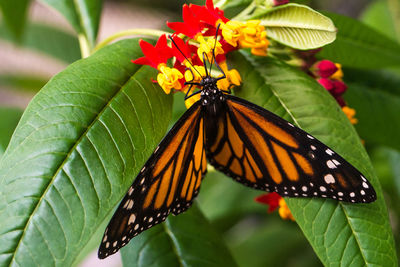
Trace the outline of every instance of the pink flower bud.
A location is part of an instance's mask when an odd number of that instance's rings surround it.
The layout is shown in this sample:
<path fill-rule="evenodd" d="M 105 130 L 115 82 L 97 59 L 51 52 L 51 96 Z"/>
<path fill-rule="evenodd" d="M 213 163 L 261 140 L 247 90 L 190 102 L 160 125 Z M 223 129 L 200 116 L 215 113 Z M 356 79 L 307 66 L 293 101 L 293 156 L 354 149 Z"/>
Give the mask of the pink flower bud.
<path fill-rule="evenodd" d="M 334 86 L 334 82 L 329 79 L 325 78 L 321 78 L 317 80 L 325 89 L 331 92 L 335 87 Z"/>
<path fill-rule="evenodd" d="M 336 81 L 333 81 L 333 84 L 334 88 L 332 92 L 333 94 L 338 96 L 343 94 L 347 89 L 347 85 L 343 82 L 338 80 L 334 80 Z"/>
<path fill-rule="evenodd" d="M 331 61 L 327 60 L 323 60 L 316 63 L 313 68 L 314 70 L 313 72 L 318 76 L 322 78 L 327 78 L 334 74 L 338 69 L 336 65 Z"/>

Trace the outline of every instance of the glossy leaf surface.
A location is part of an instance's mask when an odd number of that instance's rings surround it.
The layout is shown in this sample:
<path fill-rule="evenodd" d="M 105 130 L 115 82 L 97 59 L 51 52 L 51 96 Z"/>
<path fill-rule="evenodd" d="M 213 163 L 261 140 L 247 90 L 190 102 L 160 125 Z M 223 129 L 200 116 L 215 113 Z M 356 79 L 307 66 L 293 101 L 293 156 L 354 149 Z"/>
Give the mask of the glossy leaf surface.
<path fill-rule="evenodd" d="M 171 116 L 172 97 L 162 93 L 160 88 L 151 83 L 151 79 L 155 74 L 153 70 L 130 63 L 131 59 L 142 55 L 136 38 L 119 42 L 105 48 L 86 59 L 77 61 L 51 79 L 47 85 L 37 94 L 25 111 L 0 164 L 0 265 L 26 266 L 71 265 L 125 193 L 140 169 L 164 134 Z"/>

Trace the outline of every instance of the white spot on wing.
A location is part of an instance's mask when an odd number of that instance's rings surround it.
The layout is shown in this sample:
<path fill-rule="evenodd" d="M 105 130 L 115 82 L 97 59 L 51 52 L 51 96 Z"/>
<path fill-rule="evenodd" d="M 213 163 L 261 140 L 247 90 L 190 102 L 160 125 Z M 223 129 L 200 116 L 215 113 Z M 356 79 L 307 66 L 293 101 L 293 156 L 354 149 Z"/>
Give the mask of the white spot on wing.
<path fill-rule="evenodd" d="M 364 188 L 369 188 L 368 184 L 365 182 L 363 182 L 362 185 Z"/>
<path fill-rule="evenodd" d="M 350 197 L 355 197 L 355 193 L 353 192 L 351 192 L 350 195 Z"/>
<path fill-rule="evenodd" d="M 328 150 L 327 148 L 325 152 L 329 155 L 333 155 L 335 153 L 330 149 L 328 147 Z"/>
<path fill-rule="evenodd" d="M 313 145 L 312 145 L 309 147 L 313 150 L 316 150 L 316 147 Z"/>
<path fill-rule="evenodd" d="M 326 190 L 326 189 L 324 186 L 320 186 L 320 191 L 325 192 Z"/>
<path fill-rule="evenodd" d="M 332 174 L 328 174 L 324 176 L 324 179 L 327 184 L 335 183 L 335 180 Z"/>
<path fill-rule="evenodd" d="M 303 186 L 302 189 L 305 193 L 308 189 L 306 186 Z"/>
<path fill-rule="evenodd" d="M 128 195 L 130 196 L 133 192 L 134 191 L 133 187 L 130 187 L 128 191 Z"/>
<path fill-rule="evenodd" d="M 307 137 L 310 139 L 316 139 L 314 137 L 308 134 L 307 133 Z"/>
<path fill-rule="evenodd" d="M 328 160 L 326 163 L 329 168 L 332 169 L 336 168 L 336 165 L 331 161 L 333 160 Z"/>
<path fill-rule="evenodd" d="M 131 214 L 128 221 L 128 225 L 129 225 L 135 222 L 136 218 L 136 215 L 135 214 Z"/>

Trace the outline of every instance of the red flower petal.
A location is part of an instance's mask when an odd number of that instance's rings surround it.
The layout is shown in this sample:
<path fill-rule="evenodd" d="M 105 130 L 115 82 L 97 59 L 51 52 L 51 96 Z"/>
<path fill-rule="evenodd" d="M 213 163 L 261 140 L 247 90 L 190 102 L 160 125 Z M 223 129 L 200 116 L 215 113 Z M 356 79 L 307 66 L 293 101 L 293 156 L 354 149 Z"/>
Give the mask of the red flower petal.
<path fill-rule="evenodd" d="M 183 22 L 167 22 L 167 26 L 173 30 L 177 33 L 181 33 L 191 38 L 194 38 L 196 34 L 200 33 L 202 29 L 200 22 L 192 12 L 187 4 L 186 3 L 183 7 L 182 12 Z"/>
<path fill-rule="evenodd" d="M 268 212 L 270 213 L 277 209 L 279 206 L 279 201 L 282 197 L 278 194 L 275 192 L 271 192 L 273 193 L 264 194 L 259 196 L 255 198 L 255 202 L 256 201 L 260 203 L 269 205 Z"/>
<path fill-rule="evenodd" d="M 158 65 L 162 63 L 166 63 L 168 59 L 172 57 L 172 50 L 167 44 L 166 35 L 164 34 L 165 35 L 161 35 L 157 42 L 155 46 L 143 40 L 140 40 L 139 43 L 140 46 L 144 55 L 145 56 L 132 61 L 134 64 L 148 65 L 156 69 Z"/>
<path fill-rule="evenodd" d="M 191 58 L 191 49 L 187 41 L 186 44 L 182 39 L 175 34 L 172 37 L 173 41 L 175 42 L 176 46 L 174 45 L 172 46 L 172 50 L 173 54 L 177 59 L 178 61 L 182 63 L 186 58 L 189 59 Z"/>

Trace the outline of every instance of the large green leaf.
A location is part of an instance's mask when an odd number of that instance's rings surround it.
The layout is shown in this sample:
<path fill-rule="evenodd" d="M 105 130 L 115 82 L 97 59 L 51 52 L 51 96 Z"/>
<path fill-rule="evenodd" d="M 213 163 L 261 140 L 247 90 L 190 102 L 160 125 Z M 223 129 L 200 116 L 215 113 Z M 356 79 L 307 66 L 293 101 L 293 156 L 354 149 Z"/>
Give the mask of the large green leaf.
<path fill-rule="evenodd" d="M 356 117 L 359 121 L 355 126 L 361 138 L 365 140 L 367 144 L 378 144 L 388 146 L 400 150 L 400 142 L 399 138 L 400 128 L 400 119 L 398 115 L 400 114 L 400 95 L 396 95 L 371 87 L 355 83 L 348 83 L 349 89 L 346 94 L 345 97 L 348 102 L 349 106 L 356 110 Z"/>
<path fill-rule="evenodd" d="M 2 11 L 2 16 L 7 26 L 8 30 L 12 33 L 15 40 L 19 40 L 21 37 L 24 30 L 25 25 L 27 17 L 27 11 L 31 0 L 12 0 L 14 1 L 6 0 L 0 0 L 0 7 Z"/>
<path fill-rule="evenodd" d="M 51 265 L 68 266 L 74 263 L 80 253 L 121 198 L 144 163 L 164 134 L 171 116 L 172 97 L 165 95 L 159 87 L 150 82 L 155 70 L 130 63 L 130 59 L 140 57 L 141 53 L 137 38 L 118 42 L 103 49 L 86 59 L 77 61 L 51 79 L 47 85 L 37 94 L 25 111 L 7 149 L 0 162 L 0 266 L 10 265 L 17 266 L 47 266 Z"/>
<path fill-rule="evenodd" d="M 374 69 L 396 65 L 400 65 L 400 45 L 391 39 L 371 28 L 363 23 L 351 18 L 331 13 L 329 13 L 329 17 L 333 20 L 338 30 L 337 38 L 335 42 L 323 48 L 321 52 L 317 55 L 322 58 L 329 59 L 335 62 L 339 62 L 345 66 L 365 69 L 367 68 Z"/>
<path fill-rule="evenodd" d="M 378 1 L 373 1 L 364 11 L 361 16 L 360 19 L 369 26 L 389 38 L 396 40 L 396 30 L 393 19 L 392 15 L 396 15 L 390 9 L 388 5 L 388 0 L 380 0 Z M 400 40 L 400 35 L 399 38 Z"/>
<path fill-rule="evenodd" d="M 364 266 L 370 264 L 386 266 L 395 266 L 397 262 L 392 234 L 387 212 L 380 185 L 375 175 L 367 155 L 356 133 L 346 117 L 334 100 L 323 88 L 307 75 L 284 64 L 267 58 L 259 58 L 255 59 L 247 54 L 235 54 L 234 62 L 242 76 L 243 86 L 236 94 L 262 106 L 290 121 L 315 136 L 336 151 L 365 174 L 374 186 L 378 195 L 378 200 L 370 204 L 351 204 L 331 200 L 313 199 L 286 199 L 289 206 L 298 224 L 314 249 L 321 261 L 326 265 L 345 265 Z"/>
<path fill-rule="evenodd" d="M 74 36 L 68 33 L 53 27 L 45 25 L 34 23 L 29 23 L 26 28 L 26 32 L 20 42 L 19 45 L 24 48 L 31 49 L 56 58 L 61 60 L 67 63 L 71 63 L 75 61 L 80 58 L 80 53 L 78 39 Z M 0 38 L 6 40 L 12 40 L 6 31 L 4 25 L 0 25 Z"/>
<path fill-rule="evenodd" d="M 0 124 L 0 159 L 7 146 L 20 118 L 22 114 L 22 110 L 15 108 L 0 107 L 0 119 L 1 117 Z"/>
<path fill-rule="evenodd" d="M 121 250 L 122 259 L 125 266 L 141 266 L 145 267 L 150 266 L 237 266 L 221 237 L 212 227 L 197 207 L 195 204 L 190 210 L 177 217 L 169 216 L 165 223 L 156 226 L 144 232 L 137 237 L 125 248 Z"/>
<path fill-rule="evenodd" d="M 336 29 L 331 20 L 327 17 L 306 6 L 293 3 L 276 7 L 256 15 L 252 18 L 261 20 L 261 24 L 265 26 L 267 31 L 268 37 L 288 46 L 302 50 L 312 49 L 321 47 L 334 41 L 336 37 Z"/>
<path fill-rule="evenodd" d="M 54 8 L 60 12 L 69 22 L 78 34 L 83 34 L 87 39 L 92 47 L 95 43 L 98 31 L 100 19 L 102 8 L 102 0 L 78 0 L 74 1 L 68 0 L 40 0 L 43 2 Z"/>

